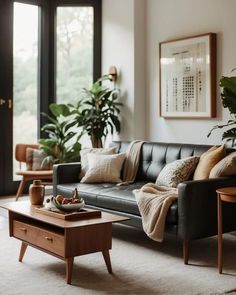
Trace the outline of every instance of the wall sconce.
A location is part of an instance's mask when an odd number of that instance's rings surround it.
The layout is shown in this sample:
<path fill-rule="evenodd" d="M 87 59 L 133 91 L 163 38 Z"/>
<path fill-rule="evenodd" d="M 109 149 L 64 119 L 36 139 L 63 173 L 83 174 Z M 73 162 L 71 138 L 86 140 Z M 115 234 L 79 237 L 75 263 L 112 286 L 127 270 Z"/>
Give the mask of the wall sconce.
<path fill-rule="evenodd" d="M 116 81 L 118 76 L 117 71 L 117 70 L 116 66 L 112 65 L 111 67 L 110 65 L 109 72 L 109 79 L 114 82 Z"/>

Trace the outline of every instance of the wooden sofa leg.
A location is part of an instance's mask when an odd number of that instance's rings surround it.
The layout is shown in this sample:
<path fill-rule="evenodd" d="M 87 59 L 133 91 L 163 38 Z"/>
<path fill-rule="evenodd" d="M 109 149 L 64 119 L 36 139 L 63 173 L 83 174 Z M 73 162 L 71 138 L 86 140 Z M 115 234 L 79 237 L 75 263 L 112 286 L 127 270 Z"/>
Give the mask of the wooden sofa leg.
<path fill-rule="evenodd" d="M 18 201 L 18 198 L 22 195 L 26 182 L 27 181 L 23 178 L 21 181 L 16 194 L 16 201 Z"/>
<path fill-rule="evenodd" d="M 183 252 L 184 264 L 188 265 L 186 264 L 188 264 L 189 256 L 189 240 L 184 240 L 183 243 Z"/>

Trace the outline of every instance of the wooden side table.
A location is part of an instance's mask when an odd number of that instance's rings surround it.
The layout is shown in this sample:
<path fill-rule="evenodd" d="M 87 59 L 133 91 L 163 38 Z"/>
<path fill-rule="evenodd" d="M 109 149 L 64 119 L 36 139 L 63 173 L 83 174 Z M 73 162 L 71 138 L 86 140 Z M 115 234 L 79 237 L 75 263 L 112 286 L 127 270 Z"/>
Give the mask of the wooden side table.
<path fill-rule="evenodd" d="M 236 203 L 236 187 L 229 187 L 225 188 L 221 188 L 216 190 L 217 194 L 218 214 L 218 268 L 220 275 L 222 272 L 222 202 L 235 203 Z"/>

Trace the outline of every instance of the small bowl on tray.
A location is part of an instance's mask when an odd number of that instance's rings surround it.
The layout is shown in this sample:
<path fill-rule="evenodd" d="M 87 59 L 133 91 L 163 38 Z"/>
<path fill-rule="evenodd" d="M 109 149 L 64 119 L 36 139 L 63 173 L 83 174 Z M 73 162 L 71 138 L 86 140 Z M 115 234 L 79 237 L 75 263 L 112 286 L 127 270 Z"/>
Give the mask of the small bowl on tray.
<path fill-rule="evenodd" d="M 69 212 L 78 211 L 84 207 L 85 205 L 85 203 L 83 199 L 81 202 L 77 203 L 61 204 L 55 199 L 57 198 L 53 198 L 53 203 L 57 209 L 58 209 L 64 212 Z"/>

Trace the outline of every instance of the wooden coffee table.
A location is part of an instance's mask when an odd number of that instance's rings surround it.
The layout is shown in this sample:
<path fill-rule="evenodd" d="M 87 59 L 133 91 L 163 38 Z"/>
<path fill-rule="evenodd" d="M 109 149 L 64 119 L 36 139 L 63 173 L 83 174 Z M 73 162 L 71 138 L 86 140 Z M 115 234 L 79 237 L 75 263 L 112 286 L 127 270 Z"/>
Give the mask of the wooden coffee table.
<path fill-rule="evenodd" d="M 69 285 L 71 282 L 74 257 L 95 252 L 102 252 L 108 272 L 112 273 L 111 261 L 110 260 L 109 250 L 112 246 L 112 223 L 124 221 L 130 219 L 125 217 L 104 212 L 103 211 L 100 219 L 99 217 L 81 220 L 77 220 L 69 221 L 49 216 L 36 212 L 35 206 L 30 205 L 29 201 L 23 202 L 12 202 L 0 206 L 1 207 L 9 211 L 9 235 L 14 237 L 22 241 L 19 257 L 19 261 L 21 262 L 24 256 L 27 246 L 31 246 L 65 261 L 66 263 L 66 281 Z"/>

